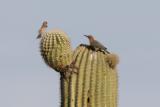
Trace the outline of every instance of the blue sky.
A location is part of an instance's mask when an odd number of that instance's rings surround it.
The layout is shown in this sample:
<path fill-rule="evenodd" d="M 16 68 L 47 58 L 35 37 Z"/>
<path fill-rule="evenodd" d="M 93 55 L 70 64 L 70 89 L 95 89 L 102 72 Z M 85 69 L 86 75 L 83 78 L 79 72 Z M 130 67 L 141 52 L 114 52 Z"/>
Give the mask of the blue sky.
<path fill-rule="evenodd" d="M 1 0 L 0 3 L 0 50 L 0 107 L 58 107 L 60 104 L 60 97 L 59 74 L 45 65 L 40 55 L 39 48 L 39 40 L 36 40 L 37 32 L 43 20 L 47 20 L 49 24 L 49 29 L 59 28 L 65 31 L 69 36 L 72 42 L 72 46 L 75 48 L 79 43 L 88 43 L 87 39 L 81 36 L 85 34 L 93 34 L 97 40 L 101 41 L 109 50 L 119 55 L 120 59 L 120 64 L 118 65 L 119 79 L 119 107 L 156 107 L 160 106 L 159 102 L 160 96 L 160 87 L 159 83 L 160 67 L 159 69 L 160 53 L 160 1 L 156 0 L 115 0 L 111 1 L 105 0 L 81 0 L 77 1 L 71 0 L 64 1 L 60 0 L 48 0 L 42 1 L 34 0 Z"/>

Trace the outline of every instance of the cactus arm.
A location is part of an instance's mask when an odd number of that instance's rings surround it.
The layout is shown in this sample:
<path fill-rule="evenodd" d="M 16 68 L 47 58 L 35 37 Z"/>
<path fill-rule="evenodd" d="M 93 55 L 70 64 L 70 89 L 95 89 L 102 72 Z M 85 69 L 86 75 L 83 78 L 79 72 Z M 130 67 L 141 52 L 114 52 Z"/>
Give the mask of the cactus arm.
<path fill-rule="evenodd" d="M 54 30 L 52 31 L 43 33 L 43 37 L 42 35 L 40 50 L 41 48 L 41 54 L 43 58 L 47 65 L 48 65 L 52 68 L 56 70 L 58 72 L 63 72 L 63 68 L 71 63 L 72 57 L 72 52 L 73 54 L 71 47 L 70 42 L 67 36 L 63 31 L 59 30 Z"/>

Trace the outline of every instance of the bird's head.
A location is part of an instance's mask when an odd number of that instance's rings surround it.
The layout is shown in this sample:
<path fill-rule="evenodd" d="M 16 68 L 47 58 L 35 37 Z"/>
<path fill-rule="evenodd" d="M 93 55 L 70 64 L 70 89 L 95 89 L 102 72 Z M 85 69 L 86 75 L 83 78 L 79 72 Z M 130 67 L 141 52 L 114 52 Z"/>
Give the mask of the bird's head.
<path fill-rule="evenodd" d="M 83 35 L 88 38 L 90 42 L 94 41 L 95 40 L 93 36 L 91 35 Z"/>
<path fill-rule="evenodd" d="M 41 27 L 43 28 L 47 28 L 48 27 L 48 23 L 49 22 L 45 21 L 43 22 Z"/>
<path fill-rule="evenodd" d="M 45 32 L 45 31 L 48 26 L 48 22 L 46 21 L 44 21 L 41 26 L 38 32 L 39 32 L 38 37 L 37 35 L 37 39 L 41 38 L 43 32 Z"/>

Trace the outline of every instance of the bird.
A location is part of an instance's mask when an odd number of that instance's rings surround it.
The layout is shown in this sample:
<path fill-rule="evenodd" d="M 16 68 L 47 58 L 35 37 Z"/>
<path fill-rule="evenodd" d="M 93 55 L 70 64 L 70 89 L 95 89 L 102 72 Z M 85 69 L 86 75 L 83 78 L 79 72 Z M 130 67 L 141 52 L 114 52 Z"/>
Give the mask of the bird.
<path fill-rule="evenodd" d="M 45 32 L 47 27 L 48 27 L 48 22 L 47 21 L 43 21 L 43 22 L 38 32 L 37 40 L 38 39 L 42 37 L 42 33 L 44 33 Z"/>
<path fill-rule="evenodd" d="M 106 53 L 110 53 L 111 52 L 107 51 L 107 48 L 98 41 L 96 40 L 95 39 L 92 35 L 83 35 L 88 38 L 90 43 L 90 47 L 95 50 L 98 51 L 98 50 L 108 52 Z"/>

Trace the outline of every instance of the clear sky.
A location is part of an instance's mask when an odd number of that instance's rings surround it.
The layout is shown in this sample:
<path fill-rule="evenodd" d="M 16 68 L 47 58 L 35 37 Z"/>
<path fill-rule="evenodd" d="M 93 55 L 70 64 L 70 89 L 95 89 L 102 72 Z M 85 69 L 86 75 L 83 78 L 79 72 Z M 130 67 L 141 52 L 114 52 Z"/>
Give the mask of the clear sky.
<path fill-rule="evenodd" d="M 92 34 L 100 41 L 111 51 L 118 54 L 120 57 L 120 63 L 118 67 L 119 77 L 119 107 L 160 107 L 160 77 L 159 79 L 160 71 L 160 5 L 160 0 L 91 0 L 43 0 L 0 0 L 0 107 L 58 107 L 60 104 L 60 97 L 59 74 L 45 65 L 40 55 L 39 48 L 39 40 L 36 41 L 37 31 L 44 19 L 47 20 L 49 24 L 49 29 L 60 28 L 68 34 L 72 42 L 72 46 L 75 48 L 79 43 L 88 43 L 87 39 L 81 35 L 88 34 Z"/>

